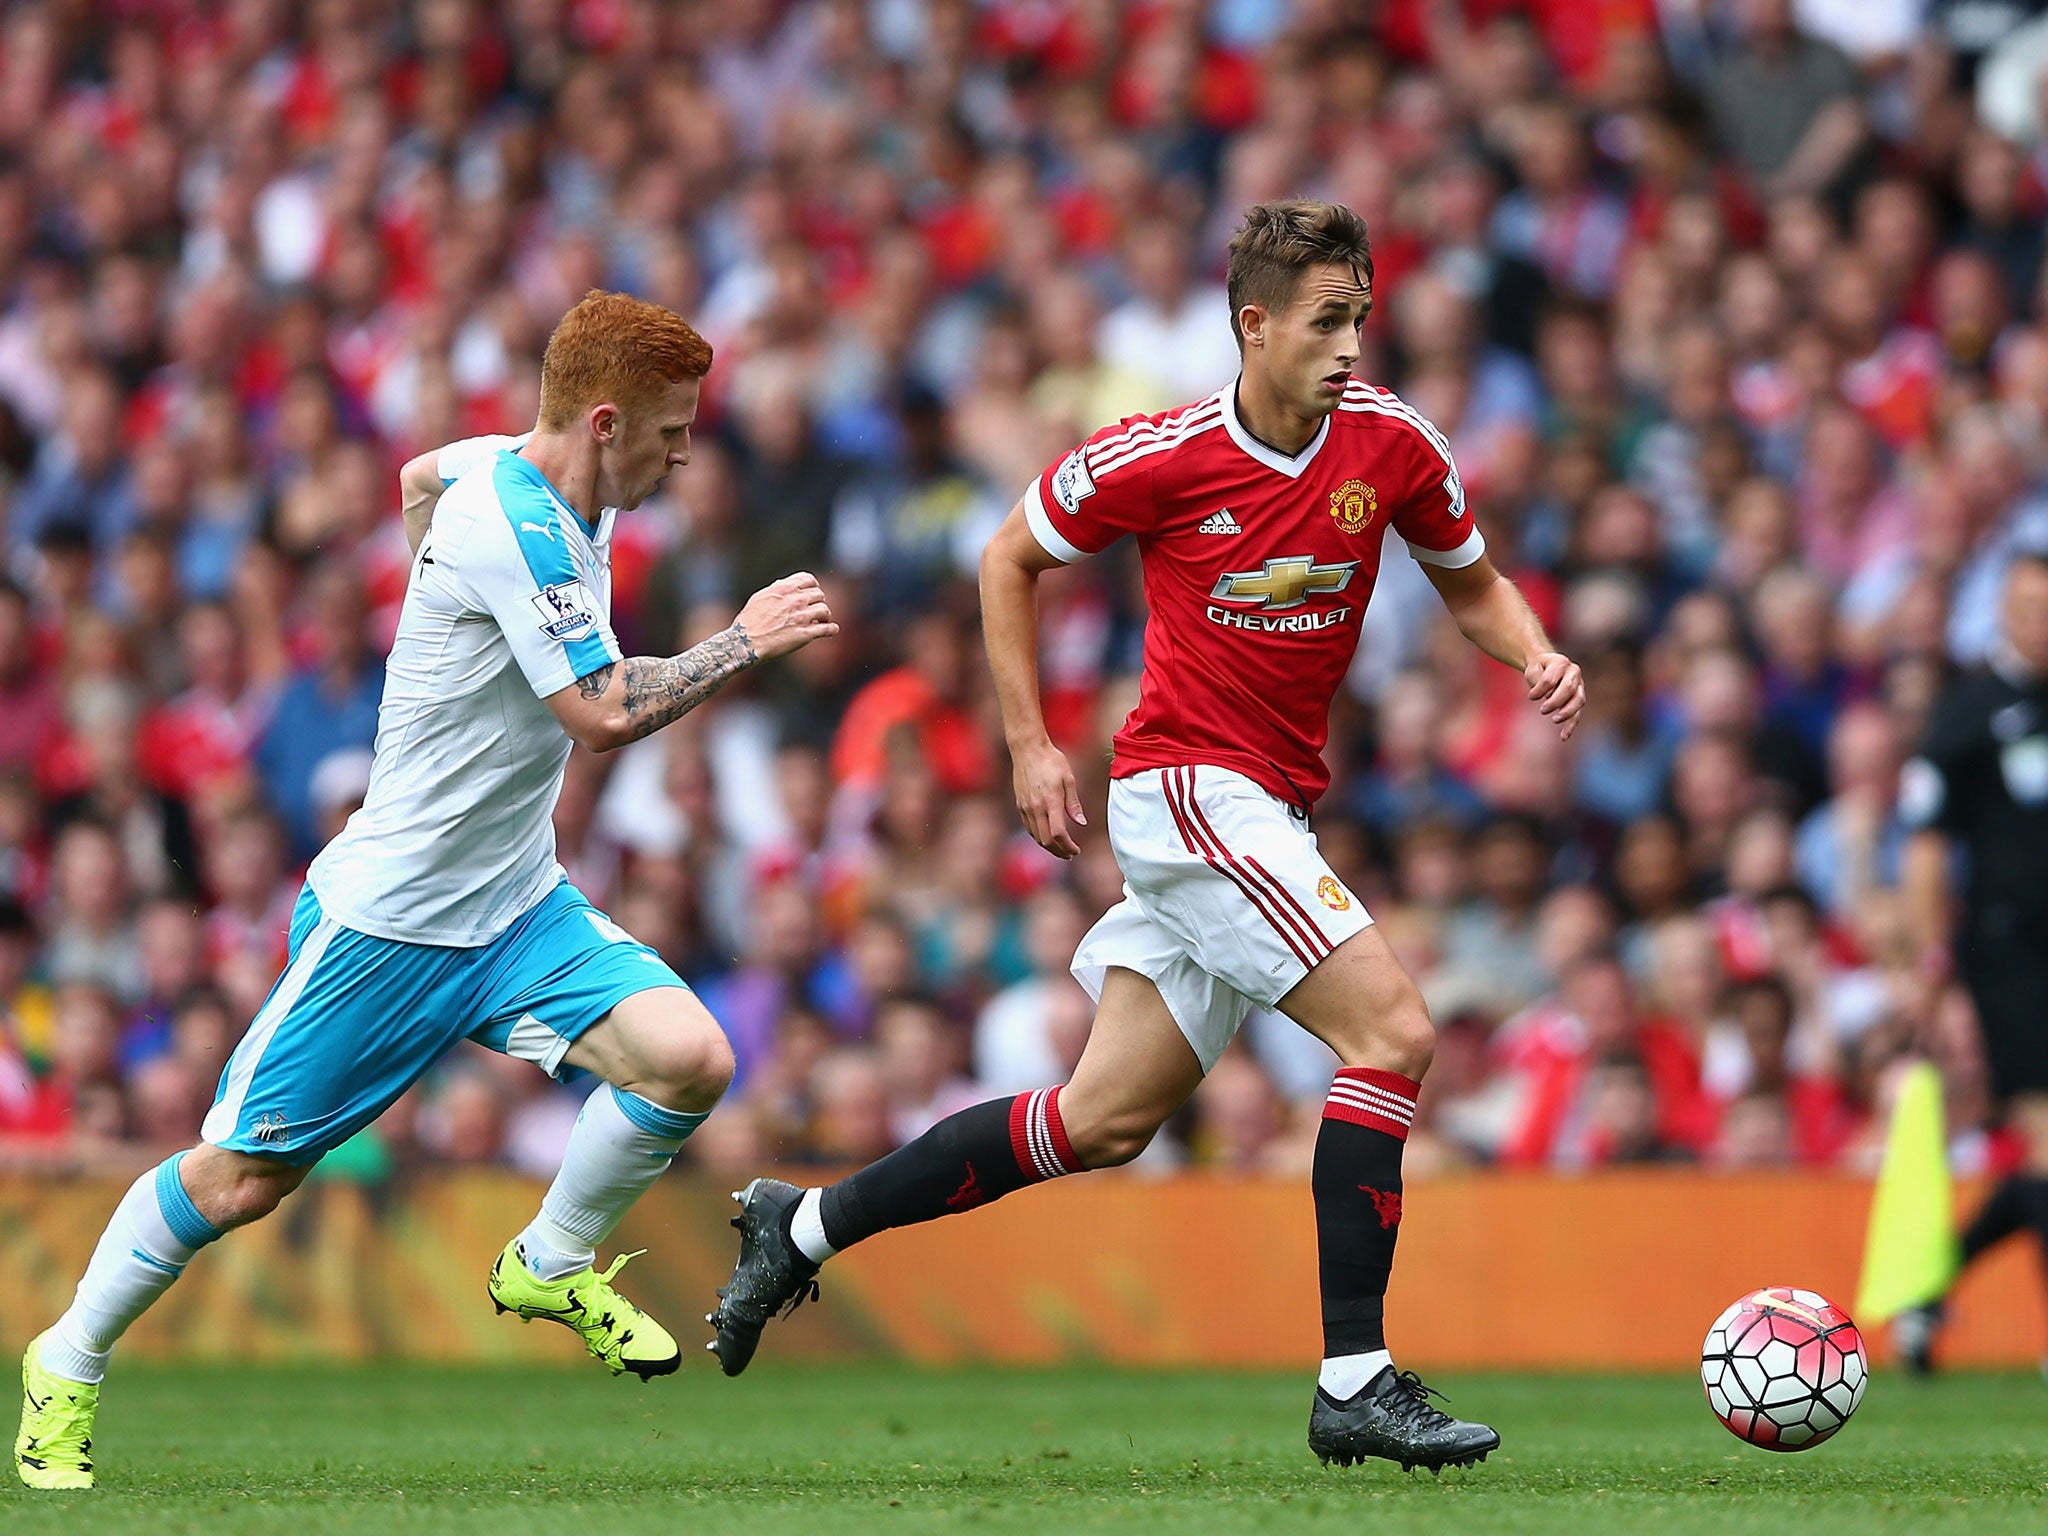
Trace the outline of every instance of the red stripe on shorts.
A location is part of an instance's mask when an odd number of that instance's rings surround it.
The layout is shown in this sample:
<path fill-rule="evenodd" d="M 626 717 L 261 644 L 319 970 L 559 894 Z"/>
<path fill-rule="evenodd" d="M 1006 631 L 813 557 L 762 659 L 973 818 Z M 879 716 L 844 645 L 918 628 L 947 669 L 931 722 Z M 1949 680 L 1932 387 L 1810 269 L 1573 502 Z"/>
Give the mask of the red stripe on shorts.
<path fill-rule="evenodd" d="M 1245 861 L 1257 875 L 1263 878 L 1277 898 L 1290 905 L 1323 946 L 1323 951 L 1326 955 L 1334 946 L 1312 915 L 1298 897 L 1273 875 L 1254 856 L 1246 855 Z"/>
<path fill-rule="evenodd" d="M 1295 936 L 1308 951 L 1303 962 L 1311 968 L 1334 947 L 1284 887 L 1251 858 L 1242 858 L 1231 852 L 1200 806 L 1195 790 L 1195 771 L 1192 766 L 1186 769 L 1189 812 L 1209 841 L 1241 878 L 1239 883 L 1255 885 L 1266 894 L 1273 910 L 1291 925 Z"/>
<path fill-rule="evenodd" d="M 1178 775 L 1192 773 L 1188 769 L 1176 767 L 1163 770 L 1162 781 L 1168 805 L 1186 845 L 1214 869 L 1226 876 L 1275 930 L 1294 956 L 1306 968 L 1312 969 L 1316 962 L 1314 954 L 1304 948 L 1297 934 L 1291 931 L 1260 890 L 1239 870 L 1221 858 L 1194 825 L 1190 808 L 1182 803 L 1182 796 L 1192 801 L 1192 795 Z"/>

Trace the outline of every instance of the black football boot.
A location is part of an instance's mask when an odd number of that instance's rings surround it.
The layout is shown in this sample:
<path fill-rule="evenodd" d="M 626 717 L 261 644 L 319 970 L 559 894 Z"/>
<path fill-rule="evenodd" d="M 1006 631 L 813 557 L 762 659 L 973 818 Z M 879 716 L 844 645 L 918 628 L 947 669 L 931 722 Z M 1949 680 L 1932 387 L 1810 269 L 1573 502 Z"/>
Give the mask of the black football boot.
<path fill-rule="evenodd" d="M 819 1293 L 815 1277 L 820 1267 L 799 1250 L 789 1236 L 791 1214 L 805 1192 L 783 1181 L 761 1178 L 731 1196 L 742 1208 L 730 1224 L 740 1231 L 740 1252 L 731 1280 L 718 1291 L 719 1305 L 705 1319 L 716 1328 L 716 1338 L 705 1346 L 717 1355 L 726 1376 L 738 1376 L 751 1362 L 765 1324 L 779 1312 L 785 1315 L 807 1299 L 816 1299 Z"/>
<path fill-rule="evenodd" d="M 1406 1472 L 1420 1465 L 1437 1474 L 1444 1466 L 1464 1466 L 1483 1461 L 1500 1443 L 1498 1434 L 1490 1427 L 1453 1418 L 1430 1403 L 1432 1392 L 1413 1371 L 1397 1372 L 1389 1365 L 1355 1395 L 1341 1403 L 1317 1388 L 1308 1431 L 1309 1448 L 1324 1462 L 1348 1466 L 1372 1456 L 1398 1462 Z"/>

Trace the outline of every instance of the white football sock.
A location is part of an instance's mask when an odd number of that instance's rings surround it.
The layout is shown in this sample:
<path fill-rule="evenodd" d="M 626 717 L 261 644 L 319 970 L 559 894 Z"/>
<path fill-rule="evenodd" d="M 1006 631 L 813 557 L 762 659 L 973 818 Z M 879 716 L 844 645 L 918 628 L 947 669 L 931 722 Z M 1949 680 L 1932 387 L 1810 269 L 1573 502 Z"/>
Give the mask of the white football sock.
<path fill-rule="evenodd" d="M 539 1214 L 518 1238 L 518 1253 L 532 1274 L 543 1280 L 558 1279 L 593 1264 L 596 1245 L 608 1237 L 633 1203 L 667 1169 L 682 1144 L 710 1114 L 669 1110 L 639 1095 L 604 1084 L 588 1097 L 571 1135 L 559 1173 L 544 1198 Z"/>
<path fill-rule="evenodd" d="M 1354 1396 L 1392 1363 L 1389 1351 L 1382 1349 L 1363 1353 L 1325 1358 L 1321 1364 L 1318 1385 L 1332 1399 L 1342 1402 Z"/>
<path fill-rule="evenodd" d="M 177 1171 L 182 1152 L 136 1180 L 119 1203 L 76 1290 L 74 1301 L 42 1344 L 38 1357 L 44 1368 L 65 1379 L 91 1384 L 102 1381 L 111 1349 L 126 1330 L 175 1281 L 198 1249 L 222 1234 L 203 1218 L 180 1183 Z"/>
<path fill-rule="evenodd" d="M 821 1214 L 822 1188 L 811 1188 L 806 1190 L 792 1217 L 791 1237 L 794 1245 L 812 1261 L 821 1264 L 837 1252 L 826 1238 Z"/>

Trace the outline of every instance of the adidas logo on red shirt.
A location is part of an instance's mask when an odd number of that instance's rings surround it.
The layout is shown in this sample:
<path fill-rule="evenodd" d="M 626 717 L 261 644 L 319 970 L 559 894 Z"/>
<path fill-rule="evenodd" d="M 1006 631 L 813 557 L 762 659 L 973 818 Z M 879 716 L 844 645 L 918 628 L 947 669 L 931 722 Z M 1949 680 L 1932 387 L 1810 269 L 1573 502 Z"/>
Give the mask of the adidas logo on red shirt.
<path fill-rule="evenodd" d="M 1203 534 L 1237 534 L 1243 531 L 1226 506 L 1210 516 L 1198 527 L 1197 532 Z"/>

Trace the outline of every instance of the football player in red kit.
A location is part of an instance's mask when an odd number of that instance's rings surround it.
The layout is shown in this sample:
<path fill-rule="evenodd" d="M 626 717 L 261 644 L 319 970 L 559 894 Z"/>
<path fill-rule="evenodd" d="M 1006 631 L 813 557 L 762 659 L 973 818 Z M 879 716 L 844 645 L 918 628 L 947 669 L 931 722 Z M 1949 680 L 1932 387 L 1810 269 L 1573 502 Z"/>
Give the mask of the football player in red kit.
<path fill-rule="evenodd" d="M 1187 407 L 1106 427 L 1038 478 L 988 545 L 980 574 L 987 644 L 1013 760 L 1016 798 L 1030 835 L 1054 854 L 1072 858 L 1087 827 L 1070 765 L 1045 732 L 1038 691 L 1036 582 L 1043 572 L 1137 537 L 1150 609 L 1139 702 L 1115 737 L 1107 830 L 1127 891 L 1081 942 L 1072 969 L 1098 1001 L 1093 1031 L 1070 1082 L 963 1110 L 871 1166 L 823 1190 L 756 1179 L 740 1196 L 741 1258 L 714 1314 L 714 1349 L 729 1375 L 745 1369 L 768 1317 L 813 1289 L 819 1264 L 877 1232 L 965 1210 L 1044 1179 L 1130 1162 L 1197 1087 L 1255 1005 L 1279 1009 L 1339 1055 L 1312 1168 L 1326 1350 L 1308 1427 L 1313 1452 L 1346 1465 L 1370 1455 L 1435 1468 L 1480 1460 L 1499 1443 L 1494 1430 L 1441 1413 L 1415 1374 L 1394 1369 L 1384 1339 L 1383 1304 L 1400 1221 L 1402 1149 L 1434 1041 L 1422 997 L 1357 898 L 1321 858 L 1307 816 L 1329 780 L 1322 758 L 1331 700 L 1353 657 L 1389 522 L 1422 565 L 1467 639 L 1523 674 L 1531 701 L 1568 737 L 1584 703 L 1580 669 L 1555 650 L 1520 593 L 1489 561 L 1443 435 L 1396 396 L 1351 377 L 1373 292 L 1365 223 L 1339 205 L 1286 200 L 1252 207 L 1231 245 L 1227 285 L 1243 366 L 1232 386 Z"/>

